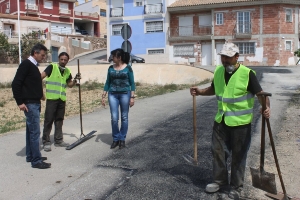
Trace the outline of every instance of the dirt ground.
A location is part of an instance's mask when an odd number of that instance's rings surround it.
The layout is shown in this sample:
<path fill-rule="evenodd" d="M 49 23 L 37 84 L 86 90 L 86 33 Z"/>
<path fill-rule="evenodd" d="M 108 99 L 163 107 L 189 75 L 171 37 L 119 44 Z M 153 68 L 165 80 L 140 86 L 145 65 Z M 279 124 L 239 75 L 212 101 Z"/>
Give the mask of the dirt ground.
<path fill-rule="evenodd" d="M 275 147 L 285 188 L 289 197 L 294 197 L 293 200 L 300 200 L 300 161 L 299 157 L 300 147 L 300 132 L 299 134 L 300 126 L 299 120 L 300 116 L 300 89 L 291 97 L 291 99 L 286 110 L 283 114 L 283 118 L 281 122 L 281 128 L 277 133 L 273 132 L 273 138 L 275 143 Z M 264 168 L 266 172 L 274 173 L 275 175 L 277 190 L 279 192 L 283 192 L 277 170 L 274 157 L 272 151 L 267 128 L 266 124 L 266 140 L 265 163 Z M 250 172 L 246 173 L 245 179 L 248 184 L 244 190 L 245 194 L 244 195 L 251 199 L 260 200 L 269 200 L 270 198 L 265 196 L 266 192 L 252 187 L 252 184 Z"/>
<path fill-rule="evenodd" d="M 24 113 L 20 111 L 14 99 L 10 88 L 8 89 L 0 89 L 0 127 L 3 127 L 1 132 L 7 132 L 4 130 L 11 130 L 14 126 L 14 129 L 22 128 L 25 124 L 25 120 Z M 96 89 L 97 90 L 81 91 L 82 111 L 84 113 L 92 111 L 95 109 L 99 109 L 104 107 L 101 107 L 101 98 L 102 90 Z M 67 100 L 66 111 L 65 118 L 72 116 L 79 113 L 79 101 L 78 88 L 68 88 L 67 91 Z M 44 119 L 45 105 L 46 101 L 42 101 L 41 110 L 41 123 Z"/>
<path fill-rule="evenodd" d="M 281 130 L 274 137 L 277 155 L 279 161 L 281 172 L 287 193 L 293 197 L 297 197 L 297 200 L 300 200 L 300 161 L 299 157 L 300 149 L 300 132 L 299 134 L 300 126 L 299 120 L 300 118 L 300 91 L 298 90 L 296 94 L 292 97 L 288 107 L 285 113 L 285 116 L 282 121 L 283 121 Z M 265 170 L 277 174 L 277 170 L 275 166 L 275 162 L 272 153 L 269 147 L 269 152 L 267 152 L 266 165 L 273 166 Z M 278 191 L 282 191 L 278 176 L 276 176 L 277 182 L 276 181 Z"/>

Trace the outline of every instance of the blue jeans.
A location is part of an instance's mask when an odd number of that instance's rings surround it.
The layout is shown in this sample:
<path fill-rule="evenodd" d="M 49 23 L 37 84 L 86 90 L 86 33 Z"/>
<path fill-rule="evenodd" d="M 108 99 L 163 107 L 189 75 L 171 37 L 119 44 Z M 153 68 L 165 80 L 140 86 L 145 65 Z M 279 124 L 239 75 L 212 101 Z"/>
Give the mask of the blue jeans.
<path fill-rule="evenodd" d="M 35 103 L 26 104 L 26 105 L 28 109 L 28 112 L 24 111 L 24 113 L 26 117 L 26 159 L 27 161 L 31 161 L 32 166 L 36 165 L 37 164 L 42 161 L 41 159 L 41 155 L 39 146 L 40 132 L 40 118 L 41 104 Z"/>
<path fill-rule="evenodd" d="M 231 153 L 232 154 L 231 167 L 231 178 L 230 185 L 235 188 L 243 187 L 246 162 L 247 154 L 250 146 L 251 140 L 251 124 L 246 125 L 238 127 L 230 127 L 224 124 L 224 122 L 218 123 L 214 122 L 212 141 L 213 168 L 213 174 L 214 182 L 218 183 L 222 185 L 228 184 L 228 176 L 227 161 Z"/>
<path fill-rule="evenodd" d="M 131 93 L 129 90 L 126 94 L 122 93 L 113 93 L 109 92 L 108 96 L 109 106 L 110 104 L 111 119 L 112 133 L 113 141 L 120 141 L 118 140 L 125 141 L 128 129 L 128 117 L 130 98 Z M 120 106 L 121 116 L 121 129 L 119 129 L 119 123 L 118 125 L 119 115 L 119 108 Z"/>

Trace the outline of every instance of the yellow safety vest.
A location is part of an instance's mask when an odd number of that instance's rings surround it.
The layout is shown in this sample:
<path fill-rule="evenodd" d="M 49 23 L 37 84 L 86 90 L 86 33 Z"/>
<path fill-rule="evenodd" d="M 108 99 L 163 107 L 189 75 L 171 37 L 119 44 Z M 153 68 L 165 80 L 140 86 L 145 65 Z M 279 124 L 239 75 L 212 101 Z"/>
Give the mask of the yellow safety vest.
<path fill-rule="evenodd" d="M 70 70 L 69 68 L 65 68 L 64 73 L 62 76 L 57 63 L 51 63 L 53 67 L 52 72 L 50 76 L 46 78 L 46 98 L 52 100 L 62 99 L 60 100 L 65 101 L 66 101 L 66 88 L 67 84 L 66 82 L 70 74 Z"/>
<path fill-rule="evenodd" d="M 216 67 L 214 75 L 214 88 L 218 103 L 218 111 L 215 117 L 215 121 L 219 123 L 222 121 L 223 116 L 226 125 L 231 126 L 238 126 L 247 124 L 251 123 L 253 117 L 254 95 L 246 90 L 249 82 L 249 73 L 251 69 L 248 68 L 241 64 L 239 67 L 231 77 L 226 86 L 224 74 L 226 69 L 221 65 Z"/>

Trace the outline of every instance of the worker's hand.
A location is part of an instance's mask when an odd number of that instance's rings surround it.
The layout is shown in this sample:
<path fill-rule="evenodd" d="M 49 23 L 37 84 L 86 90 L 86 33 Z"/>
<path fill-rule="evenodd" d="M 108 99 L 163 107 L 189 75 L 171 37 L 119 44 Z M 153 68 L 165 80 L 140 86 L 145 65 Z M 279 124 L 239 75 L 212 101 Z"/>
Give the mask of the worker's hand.
<path fill-rule="evenodd" d="M 18 105 L 21 111 L 25 111 L 28 112 L 28 109 L 24 103 L 20 105 Z"/>
<path fill-rule="evenodd" d="M 130 107 L 134 106 L 134 98 L 130 98 Z"/>
<path fill-rule="evenodd" d="M 80 80 L 81 78 L 81 73 L 77 73 L 74 79 L 76 79 Z"/>
<path fill-rule="evenodd" d="M 270 116 L 271 112 L 269 107 L 267 106 L 265 111 L 263 113 L 264 117 L 268 119 L 269 117 L 270 119 Z M 260 113 L 262 113 L 262 107 L 260 110 Z"/>
<path fill-rule="evenodd" d="M 199 95 L 199 92 L 197 87 L 191 87 L 190 89 L 190 93 L 192 96 Z"/>

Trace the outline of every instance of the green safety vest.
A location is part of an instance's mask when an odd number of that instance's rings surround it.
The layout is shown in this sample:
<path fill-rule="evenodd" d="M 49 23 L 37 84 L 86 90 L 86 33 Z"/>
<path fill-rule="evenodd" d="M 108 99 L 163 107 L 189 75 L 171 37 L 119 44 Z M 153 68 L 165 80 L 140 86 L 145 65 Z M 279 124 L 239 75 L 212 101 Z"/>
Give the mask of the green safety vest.
<path fill-rule="evenodd" d="M 251 123 L 253 117 L 254 95 L 250 92 L 247 91 L 247 88 L 249 80 L 249 73 L 251 69 L 248 68 L 241 64 L 236 71 L 231 77 L 226 86 L 224 74 L 226 69 L 221 65 L 216 67 L 214 75 L 214 88 L 218 103 L 218 111 L 215 117 L 215 121 L 219 123 L 222 121 L 223 115 L 225 124 L 229 126 L 238 126 L 247 124 Z"/>
<path fill-rule="evenodd" d="M 52 100 L 56 100 L 61 99 L 62 101 L 66 101 L 66 88 L 67 84 L 66 82 L 70 74 L 70 69 L 66 67 L 62 76 L 57 63 L 51 63 L 53 67 L 52 72 L 50 76 L 46 78 L 46 98 Z"/>

